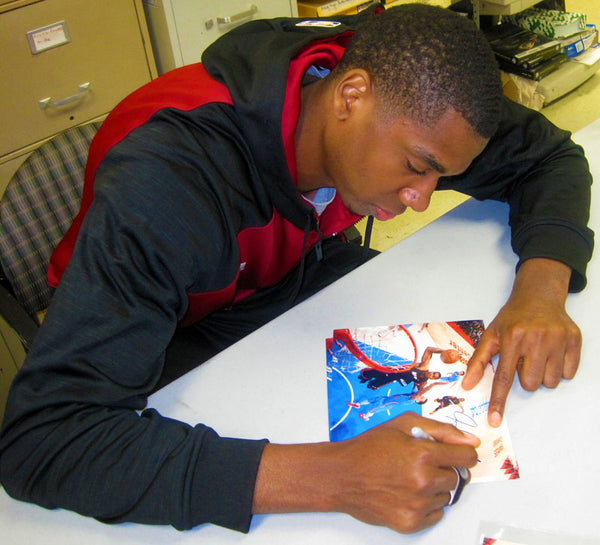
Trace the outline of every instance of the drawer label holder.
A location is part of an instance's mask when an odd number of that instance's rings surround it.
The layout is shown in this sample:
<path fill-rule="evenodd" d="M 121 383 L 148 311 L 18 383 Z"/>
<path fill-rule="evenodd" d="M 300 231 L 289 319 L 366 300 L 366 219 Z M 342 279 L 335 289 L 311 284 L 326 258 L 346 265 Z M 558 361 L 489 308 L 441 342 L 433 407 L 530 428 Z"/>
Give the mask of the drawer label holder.
<path fill-rule="evenodd" d="M 27 32 L 27 37 L 31 51 L 35 55 L 50 49 L 69 43 L 71 39 L 65 20 L 32 30 Z"/>

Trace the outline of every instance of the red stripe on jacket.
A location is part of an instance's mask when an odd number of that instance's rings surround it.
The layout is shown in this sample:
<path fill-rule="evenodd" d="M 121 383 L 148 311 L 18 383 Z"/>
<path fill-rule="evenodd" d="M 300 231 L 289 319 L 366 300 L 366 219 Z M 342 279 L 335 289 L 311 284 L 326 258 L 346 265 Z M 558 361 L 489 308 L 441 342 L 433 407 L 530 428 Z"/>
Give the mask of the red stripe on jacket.
<path fill-rule="evenodd" d="M 157 112 L 167 107 L 188 111 L 210 102 L 233 103 L 227 87 L 212 79 L 201 63 L 197 63 L 170 72 L 138 89 L 117 105 L 100 128 L 90 147 L 85 173 L 82 199 L 79 212 L 70 227 L 52 255 L 48 271 L 48 282 L 53 288 L 57 286 L 71 257 L 83 219 L 93 200 L 93 187 L 96 170 L 108 151 L 127 136 L 132 131 L 146 122 Z"/>

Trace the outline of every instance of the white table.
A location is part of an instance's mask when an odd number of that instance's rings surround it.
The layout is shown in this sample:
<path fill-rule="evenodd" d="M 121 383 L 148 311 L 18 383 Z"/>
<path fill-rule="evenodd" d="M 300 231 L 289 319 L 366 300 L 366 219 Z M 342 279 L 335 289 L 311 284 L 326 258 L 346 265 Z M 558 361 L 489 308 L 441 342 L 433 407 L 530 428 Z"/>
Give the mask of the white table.
<path fill-rule="evenodd" d="M 191 423 L 206 422 L 222 435 L 251 438 L 267 437 L 274 442 L 308 442 L 328 439 L 324 340 L 334 328 L 480 318 L 488 324 L 505 301 L 511 286 L 516 259 L 510 250 L 506 206 L 493 202 L 480 203 L 470 200 L 380 256 L 154 395 L 149 402 L 164 414 Z M 363 544 L 475 545 L 480 521 L 493 521 L 520 527 L 592 537 L 600 544 L 600 526 L 597 519 L 600 492 L 598 394 L 600 386 L 600 334 L 600 258 L 597 254 L 588 269 L 589 287 L 582 293 L 569 297 L 568 311 L 582 329 L 584 340 L 582 362 L 576 378 L 553 391 L 524 392 L 516 382 L 508 402 L 506 416 L 520 467 L 520 480 L 469 485 L 457 505 L 446 510 L 445 518 L 436 527 L 412 536 L 402 536 L 387 529 L 365 525 L 343 514 L 307 514 L 255 516 L 250 534 L 246 535 L 208 525 L 181 534 L 169 527 L 152 527 L 130 524 L 108 526 L 66 511 L 53 512 L 12 500 L 0 491 L 0 541 L 4 544 L 161 544 L 219 543 L 308 545 Z M 596 178 L 600 179 L 600 120 L 574 136 L 586 149 Z M 595 189 L 597 200 L 593 203 L 591 227 L 600 233 L 600 188 Z"/>

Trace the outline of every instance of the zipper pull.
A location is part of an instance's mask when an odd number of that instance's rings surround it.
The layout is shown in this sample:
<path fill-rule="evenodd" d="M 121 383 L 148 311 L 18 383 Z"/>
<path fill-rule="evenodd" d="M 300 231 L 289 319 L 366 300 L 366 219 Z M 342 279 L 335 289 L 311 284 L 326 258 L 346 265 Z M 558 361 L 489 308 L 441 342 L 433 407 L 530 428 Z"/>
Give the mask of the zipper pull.
<path fill-rule="evenodd" d="M 322 261 L 323 257 L 322 239 L 322 235 L 320 234 L 319 238 L 316 243 L 315 246 L 315 250 L 318 262 Z"/>

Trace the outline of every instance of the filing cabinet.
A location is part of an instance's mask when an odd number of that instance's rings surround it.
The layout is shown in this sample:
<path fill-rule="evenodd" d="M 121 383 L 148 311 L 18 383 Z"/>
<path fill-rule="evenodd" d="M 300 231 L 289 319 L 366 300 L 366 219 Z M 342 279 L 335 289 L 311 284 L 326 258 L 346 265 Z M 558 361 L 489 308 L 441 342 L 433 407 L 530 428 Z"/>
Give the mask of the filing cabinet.
<path fill-rule="evenodd" d="M 144 17 L 141 0 L 0 0 L 0 71 L 3 81 L 0 91 L 0 164 L 19 156 L 41 141 L 68 128 L 105 115 L 125 96 L 157 75 Z M 5 184 L 10 176 L 3 171 L 2 180 Z"/>
<path fill-rule="evenodd" d="M 40 143 L 65 129 L 104 117 L 124 97 L 157 75 L 141 0 L 0 0 L 0 72 L 2 80 L 0 87 L 0 197 L 17 168 Z M 5 321 L 0 318 L 0 422 L 9 386 L 25 355 L 18 338 Z"/>
<path fill-rule="evenodd" d="M 297 16 L 297 0 L 144 0 L 144 7 L 149 28 L 158 69 L 161 74 L 177 67 L 201 61 L 201 55 L 205 48 L 223 34 L 235 27 L 250 20 L 285 16 Z"/>

